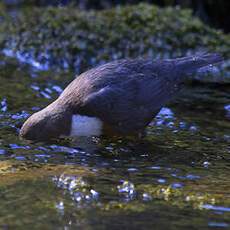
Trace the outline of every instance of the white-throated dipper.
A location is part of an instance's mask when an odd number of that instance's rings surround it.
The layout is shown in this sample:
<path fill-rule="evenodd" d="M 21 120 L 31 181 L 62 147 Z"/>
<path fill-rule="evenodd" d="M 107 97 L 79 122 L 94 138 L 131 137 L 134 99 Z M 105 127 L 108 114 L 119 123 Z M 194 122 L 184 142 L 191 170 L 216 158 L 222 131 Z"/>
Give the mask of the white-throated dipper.
<path fill-rule="evenodd" d="M 173 59 L 161 60 L 139 59 L 127 59 L 115 61 L 96 67 L 85 72 L 80 75 L 68 85 L 60 96 L 52 103 L 40 111 L 34 114 L 25 122 L 20 131 L 20 136 L 26 139 L 33 140 L 46 140 L 52 138 L 63 136 L 89 136 L 112 135 L 137 135 L 141 133 L 163 106 L 167 102 L 179 91 L 187 75 L 204 66 L 222 61 L 221 55 L 214 53 L 206 53 L 193 56 Z"/>

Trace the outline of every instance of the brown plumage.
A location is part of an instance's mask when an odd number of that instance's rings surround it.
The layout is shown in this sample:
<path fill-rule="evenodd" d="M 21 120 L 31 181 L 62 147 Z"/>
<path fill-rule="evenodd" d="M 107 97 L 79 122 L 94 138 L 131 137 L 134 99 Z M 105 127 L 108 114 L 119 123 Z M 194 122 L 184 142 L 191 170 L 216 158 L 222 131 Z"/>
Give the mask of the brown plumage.
<path fill-rule="evenodd" d="M 27 139 L 36 140 L 42 140 L 60 136 L 61 135 L 69 135 L 71 126 L 71 119 L 73 114 L 85 115 L 99 118 L 103 123 L 104 131 L 115 133 L 121 135 L 137 134 L 143 131 L 166 102 L 168 102 L 180 89 L 181 84 L 186 78 L 187 74 L 194 72 L 201 67 L 222 61 L 220 54 L 213 54 L 204 54 L 193 56 L 174 59 L 160 60 L 139 59 L 114 61 L 100 66 L 83 73 L 70 83 L 63 92 L 58 99 L 44 109 L 32 115 L 24 124 L 20 132 L 21 136 Z"/>

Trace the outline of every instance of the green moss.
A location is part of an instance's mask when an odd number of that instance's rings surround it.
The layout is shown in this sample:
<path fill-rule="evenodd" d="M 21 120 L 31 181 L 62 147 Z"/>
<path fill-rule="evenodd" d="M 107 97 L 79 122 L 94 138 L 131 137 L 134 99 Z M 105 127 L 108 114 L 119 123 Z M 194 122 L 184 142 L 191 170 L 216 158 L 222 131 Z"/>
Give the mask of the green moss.
<path fill-rule="evenodd" d="M 104 211 L 112 211 L 110 210 L 117 211 L 122 211 L 120 210 L 127 211 L 142 212 L 144 211 L 148 208 L 146 206 L 143 202 L 142 204 L 139 202 L 135 201 L 127 203 L 115 201 L 105 204 L 101 209 Z"/>
<path fill-rule="evenodd" d="M 7 23 L 9 29 L 4 40 L 6 47 L 25 53 L 29 53 L 32 57 L 41 62 L 47 62 L 52 65 L 62 67 L 67 65 L 81 72 L 88 68 L 107 61 L 127 57 L 166 57 L 179 56 L 191 52 L 202 50 L 217 51 L 221 53 L 228 59 L 230 43 L 229 35 L 225 35 L 220 31 L 212 29 L 205 25 L 197 18 L 193 17 L 190 10 L 183 10 L 176 8 L 168 8 L 162 9 L 153 5 L 143 4 L 133 6 L 119 7 L 110 10 L 83 12 L 75 8 L 57 8 L 53 7 L 45 8 L 32 8 L 26 9 L 20 14 L 16 20 Z M 226 65 L 220 69 L 226 71 L 220 81 L 229 81 L 229 65 Z"/>
<path fill-rule="evenodd" d="M 189 190 L 188 188 L 184 189 L 174 189 L 170 186 L 163 186 L 159 185 L 155 186 L 151 185 L 142 185 L 138 188 L 152 196 L 154 199 L 158 199 L 168 201 L 171 205 L 175 205 L 181 208 L 188 206 L 198 209 L 202 208 L 203 203 L 204 204 L 214 204 L 217 202 L 223 202 L 224 198 L 224 197 L 219 196 L 206 193 L 199 192 L 195 192 L 190 188 Z"/>
<path fill-rule="evenodd" d="M 69 174 L 76 174 L 79 176 L 89 176 L 91 173 L 89 169 L 77 166 L 74 166 L 70 167 L 65 165 L 43 164 L 31 162 L 27 161 L 28 162 L 23 162 L 11 160 L 7 160 L 9 161 L 0 161 L 0 175 L 2 178 L 0 182 L 0 187 L 3 187 L 17 183 L 21 181 L 33 181 L 41 179 L 41 178 L 55 176 L 59 176 L 64 173 Z"/>

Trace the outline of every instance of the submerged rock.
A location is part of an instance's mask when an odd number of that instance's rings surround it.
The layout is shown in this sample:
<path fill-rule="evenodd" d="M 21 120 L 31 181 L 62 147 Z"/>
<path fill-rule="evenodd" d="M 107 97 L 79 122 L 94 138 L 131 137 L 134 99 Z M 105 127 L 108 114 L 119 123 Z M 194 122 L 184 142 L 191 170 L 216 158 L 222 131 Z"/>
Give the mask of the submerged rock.
<path fill-rule="evenodd" d="M 206 50 L 219 52 L 229 59 L 229 35 L 226 35 L 205 25 L 197 18 L 193 17 L 191 11 L 177 8 L 158 8 L 157 6 L 146 4 L 139 4 L 139 5 L 119 7 L 110 10 L 84 12 L 77 9 L 68 7 L 28 8 L 19 13 L 16 19 L 12 20 L 4 18 L 5 22 L 1 27 L 8 25 L 4 38 L 2 42 L 6 54 L 9 49 L 14 51 L 17 56 L 24 60 L 28 60 L 28 63 L 39 63 L 60 68 L 70 68 L 74 69 L 79 73 L 93 66 L 112 60 L 128 57 L 136 57 L 165 58 L 179 56 L 199 52 Z M 230 82 L 229 60 L 216 69 L 208 71 L 204 74 L 197 75 L 196 79 L 204 81 L 225 82 Z"/>

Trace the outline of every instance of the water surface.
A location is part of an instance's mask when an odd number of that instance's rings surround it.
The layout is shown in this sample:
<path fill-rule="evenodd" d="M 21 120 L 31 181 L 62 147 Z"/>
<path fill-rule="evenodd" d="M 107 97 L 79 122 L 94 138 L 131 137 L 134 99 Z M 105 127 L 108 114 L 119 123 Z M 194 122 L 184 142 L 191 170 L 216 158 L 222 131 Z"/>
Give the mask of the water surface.
<path fill-rule="evenodd" d="M 89 140 L 73 140 L 67 139 L 57 140 L 47 143 L 31 143 L 18 138 L 19 129 L 26 118 L 55 99 L 73 77 L 73 73 L 57 73 L 53 71 L 38 71 L 25 64 L 18 64 L 17 60 L 6 58 L 2 56 L 0 64 L 0 179 L 0 225 L 2 229 L 74 229 L 78 227 L 82 229 L 153 229 L 228 229 L 230 225 L 230 176 L 230 147 L 230 103 L 229 86 L 213 85 L 194 85 L 186 88 L 175 101 L 165 106 L 157 117 L 147 129 L 147 136 L 141 140 L 123 139 L 93 138 Z"/>

